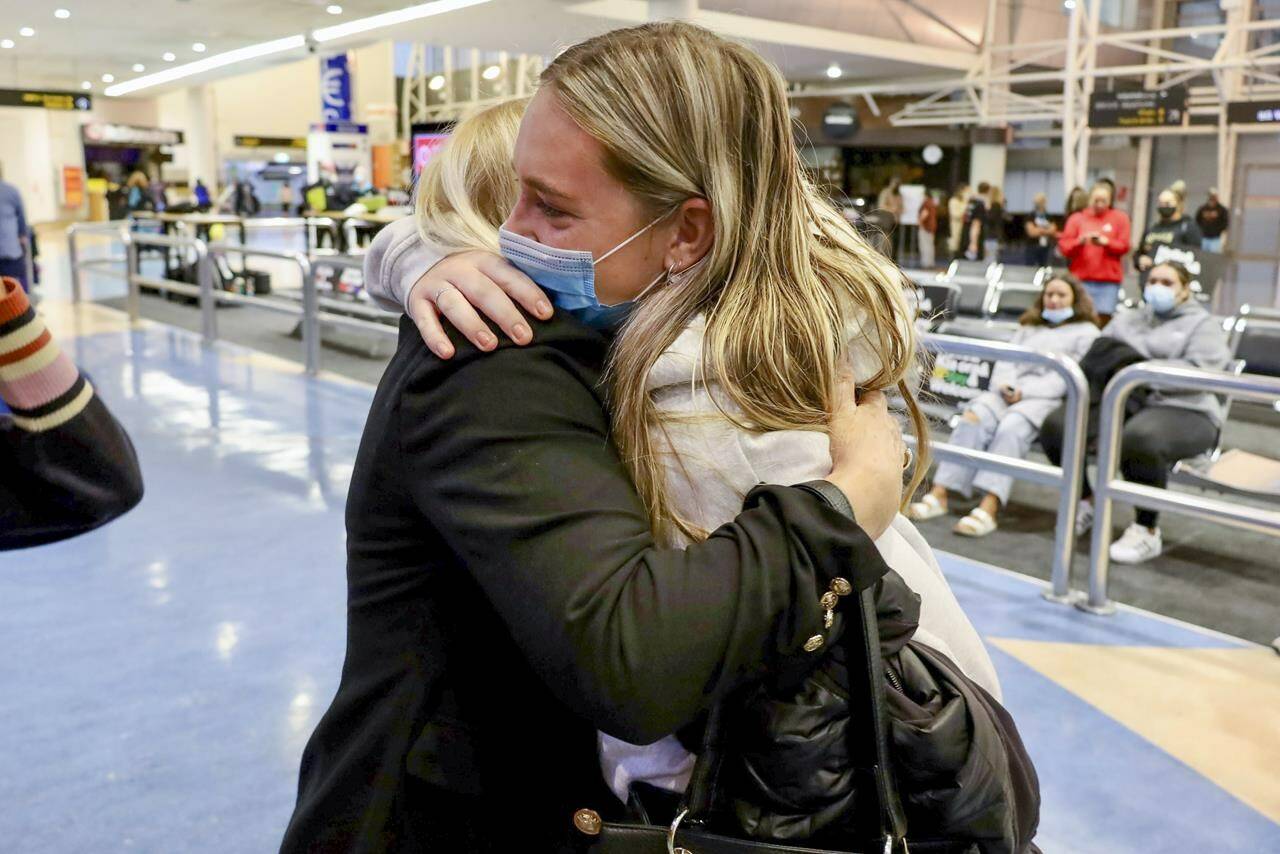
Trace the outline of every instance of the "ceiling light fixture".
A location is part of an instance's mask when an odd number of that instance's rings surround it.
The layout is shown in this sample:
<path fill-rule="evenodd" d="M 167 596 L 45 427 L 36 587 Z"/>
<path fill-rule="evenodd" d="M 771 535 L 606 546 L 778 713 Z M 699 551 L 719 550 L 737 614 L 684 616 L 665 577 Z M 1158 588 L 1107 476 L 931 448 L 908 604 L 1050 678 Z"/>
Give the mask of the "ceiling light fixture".
<path fill-rule="evenodd" d="M 331 15 L 341 15 L 343 12 L 343 7 L 339 5 L 334 4 L 326 7 L 326 12 Z"/>
<path fill-rule="evenodd" d="M 33 27 L 25 26 L 27 27 L 23 27 L 19 30 L 19 34 L 24 37 L 33 37 L 37 34 Z"/>
<path fill-rule="evenodd" d="M 1064 9 L 1070 11 L 1075 9 L 1077 4 L 1077 0 L 1064 0 L 1063 5 Z"/>
<path fill-rule="evenodd" d="M 81 86 L 83 90 L 92 90 L 92 82 L 85 80 L 87 81 L 82 81 Z"/>
<path fill-rule="evenodd" d="M 64 8 L 59 8 L 54 11 L 54 15 L 56 19 L 64 20 L 69 19 L 71 15 L 70 11 Z"/>
<path fill-rule="evenodd" d="M 136 63 L 132 66 L 132 70 L 137 73 L 145 72 L 145 65 L 140 63 Z"/>
<path fill-rule="evenodd" d="M 115 79 L 113 74 L 106 73 L 101 76 L 102 83 L 113 83 Z"/>
<path fill-rule="evenodd" d="M 491 81 L 497 79 L 501 74 L 501 67 L 495 64 L 487 67 L 483 70 L 482 75 L 483 79 Z"/>
<path fill-rule="evenodd" d="M 491 2 L 491 0 L 435 0 L 435 2 L 425 3 L 390 12 L 354 20 L 341 24 L 316 30 L 311 34 L 314 40 L 321 43 L 386 27 L 396 25 Z"/>
<path fill-rule="evenodd" d="M 837 79 L 842 76 L 843 72 L 838 64 L 831 63 L 826 70 L 826 77 L 833 79 Z"/>
<path fill-rule="evenodd" d="M 438 91 L 444 88 L 447 79 L 442 75 L 439 74 L 432 77 L 429 81 L 428 88 L 433 91 Z"/>
<path fill-rule="evenodd" d="M 206 52 L 207 46 L 201 42 L 197 42 L 192 44 L 191 48 L 194 52 L 198 53 L 202 53 Z"/>
<path fill-rule="evenodd" d="M 172 62 L 176 60 L 176 55 L 172 52 L 166 52 L 162 55 L 162 59 L 167 62 Z"/>
<path fill-rule="evenodd" d="M 112 86 L 104 91 L 108 96 L 116 97 L 160 85 L 233 64 L 306 47 L 306 39 L 300 34 L 216 54 Z M 172 54 L 166 54 L 167 61 L 171 61 Z"/>
<path fill-rule="evenodd" d="M 0 41 L 0 49 L 13 49 L 15 46 L 15 42 L 10 39 L 4 39 Z"/>

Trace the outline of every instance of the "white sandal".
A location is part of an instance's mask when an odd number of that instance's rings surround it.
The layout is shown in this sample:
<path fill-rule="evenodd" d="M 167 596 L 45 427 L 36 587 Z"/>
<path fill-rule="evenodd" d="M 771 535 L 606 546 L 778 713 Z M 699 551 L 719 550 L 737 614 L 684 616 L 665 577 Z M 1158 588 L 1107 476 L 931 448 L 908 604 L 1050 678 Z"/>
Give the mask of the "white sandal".
<path fill-rule="evenodd" d="M 908 509 L 908 517 L 915 521 L 924 521 L 940 517 L 948 511 L 932 493 L 926 493 L 921 500 L 911 504 Z"/>
<path fill-rule="evenodd" d="M 980 507 L 973 509 L 970 513 L 959 521 L 953 528 L 953 532 L 959 535 L 976 538 L 986 536 L 996 530 L 997 524 L 994 518 L 986 511 Z"/>

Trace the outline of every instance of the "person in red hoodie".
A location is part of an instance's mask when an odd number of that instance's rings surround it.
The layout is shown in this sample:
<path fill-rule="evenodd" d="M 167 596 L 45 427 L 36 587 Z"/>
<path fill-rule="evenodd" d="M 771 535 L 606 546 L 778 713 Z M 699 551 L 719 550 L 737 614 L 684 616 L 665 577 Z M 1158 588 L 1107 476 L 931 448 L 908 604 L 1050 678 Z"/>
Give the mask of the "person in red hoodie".
<path fill-rule="evenodd" d="M 1130 221 L 1126 214 L 1112 207 L 1113 188 L 1108 182 L 1098 181 L 1091 190 L 1089 206 L 1070 216 L 1058 244 L 1060 252 L 1069 260 L 1070 272 L 1082 281 L 1092 299 L 1103 326 L 1109 321 L 1118 303 L 1124 272 L 1122 258 L 1130 249 Z"/>

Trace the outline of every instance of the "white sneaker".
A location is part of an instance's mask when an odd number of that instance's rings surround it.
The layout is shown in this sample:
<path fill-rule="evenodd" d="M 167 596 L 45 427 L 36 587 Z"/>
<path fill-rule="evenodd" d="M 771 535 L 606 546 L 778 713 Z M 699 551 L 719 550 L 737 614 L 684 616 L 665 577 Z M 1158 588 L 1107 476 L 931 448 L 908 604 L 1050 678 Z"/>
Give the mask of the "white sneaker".
<path fill-rule="evenodd" d="M 1121 538 L 1110 546 L 1110 557 L 1112 561 L 1123 564 L 1135 564 L 1144 562 L 1159 556 L 1162 552 L 1162 537 L 1159 528 L 1153 532 L 1142 525 L 1134 523 L 1127 528 Z"/>
<path fill-rule="evenodd" d="M 1093 502 L 1082 500 L 1078 503 L 1077 514 L 1075 520 L 1075 533 L 1076 537 L 1080 537 L 1087 533 L 1091 530 L 1093 524 L 1095 512 Z"/>

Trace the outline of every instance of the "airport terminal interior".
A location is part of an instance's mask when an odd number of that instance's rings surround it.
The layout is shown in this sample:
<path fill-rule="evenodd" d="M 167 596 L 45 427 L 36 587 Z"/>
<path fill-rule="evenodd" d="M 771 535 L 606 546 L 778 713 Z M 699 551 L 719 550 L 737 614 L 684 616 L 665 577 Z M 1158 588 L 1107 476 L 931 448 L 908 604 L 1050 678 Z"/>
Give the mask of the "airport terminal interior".
<path fill-rule="evenodd" d="M 455 125 L 498 103 L 532 97 L 572 46 L 645 21 L 683 20 L 744 46 L 779 69 L 806 185 L 892 274 L 920 350 L 907 381 L 928 422 L 930 453 L 922 484 L 901 505 L 987 649 L 1040 784 L 1038 849 L 1049 854 L 1280 852 L 1280 1 L 1250 0 L 349 0 L 165 0 L 141 6 L 116 0 L 0 1 L 0 273 L 28 294 L 33 311 L 0 316 L 0 475 L 0 610 L 0 851 L 262 852 L 279 850 L 298 801 L 302 754 L 338 689 L 348 651 L 347 500 L 379 383 L 398 348 L 428 351 L 368 259 L 397 227 L 416 218 L 422 176 L 451 156 Z M 68 535 L 22 534 L 32 457 L 71 458 L 93 442 L 65 432 L 92 410 L 118 422 L 137 456 L 142 498 Z M 373 830 L 367 847 L 294 843 L 290 850 L 439 851 L 428 838 L 381 840 Z M 94 492 L 95 462 L 76 474 Z"/>

